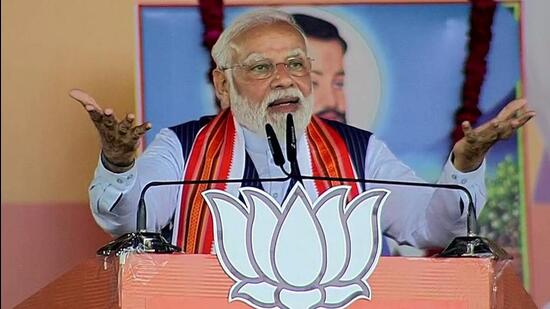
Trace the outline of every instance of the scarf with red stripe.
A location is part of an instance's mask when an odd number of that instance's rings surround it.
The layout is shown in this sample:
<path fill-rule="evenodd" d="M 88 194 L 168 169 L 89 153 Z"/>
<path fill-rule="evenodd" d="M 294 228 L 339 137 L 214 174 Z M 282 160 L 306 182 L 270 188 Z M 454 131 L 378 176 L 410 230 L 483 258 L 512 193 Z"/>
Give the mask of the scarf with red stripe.
<path fill-rule="evenodd" d="M 242 134 L 238 134 L 233 116 L 227 108 L 203 127 L 196 137 L 186 164 L 184 175 L 184 180 L 213 179 L 233 179 L 242 178 L 244 170 L 245 154 L 244 139 Z M 177 244 L 187 253 L 211 253 L 213 239 L 213 224 L 210 212 L 201 194 L 204 190 L 213 189 L 225 190 L 237 196 L 240 184 L 199 184 L 183 186 L 181 204 L 176 224 L 177 230 L 176 236 Z M 313 116 L 306 130 L 306 135 L 311 165 L 311 172 L 313 176 L 319 176 L 341 178 L 355 178 L 356 176 L 346 143 L 337 131 L 320 118 Z M 315 181 L 314 186 L 317 196 L 331 187 L 344 184 L 338 181 Z M 347 199 L 352 200 L 361 191 L 356 183 L 344 183 L 352 187 Z"/>

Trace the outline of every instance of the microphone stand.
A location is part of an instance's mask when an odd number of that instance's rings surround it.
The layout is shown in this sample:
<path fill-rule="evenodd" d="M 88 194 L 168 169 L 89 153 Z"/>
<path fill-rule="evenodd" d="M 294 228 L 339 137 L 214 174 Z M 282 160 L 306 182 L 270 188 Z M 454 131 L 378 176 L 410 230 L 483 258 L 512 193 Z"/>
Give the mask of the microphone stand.
<path fill-rule="evenodd" d="M 127 233 L 110 242 L 97 250 L 96 255 L 108 257 L 113 254 L 117 256 L 125 252 L 152 253 L 165 253 L 169 254 L 182 251 L 182 249 L 170 243 L 158 232 L 153 232 L 147 231 L 146 220 L 147 216 L 145 199 L 145 195 L 148 190 L 153 187 L 176 185 L 201 184 L 230 183 L 237 183 L 255 181 L 286 181 L 290 177 L 284 177 L 261 179 L 251 179 L 197 180 L 167 181 L 155 181 L 146 184 L 142 190 L 140 196 L 137 213 L 137 231 L 133 232 Z"/>
<path fill-rule="evenodd" d="M 304 176 L 300 174 L 297 160 L 296 141 L 292 117 L 290 113 L 287 117 L 287 155 L 291 165 L 291 173 L 287 172 L 284 167 L 285 159 L 274 131 L 270 124 L 266 124 L 266 132 L 268 143 L 276 165 L 282 170 L 286 177 L 266 179 L 245 179 L 209 180 L 159 181 L 148 183 L 141 192 L 137 215 L 137 232 L 128 233 L 111 242 L 97 251 L 98 255 L 108 256 L 115 252 L 116 256 L 123 252 L 135 250 L 139 252 L 169 253 L 180 252 L 181 248 L 170 244 L 159 232 L 147 232 L 146 227 L 146 211 L 144 195 L 150 187 L 170 185 L 229 183 L 248 181 L 285 181 L 291 178 L 301 183 L 303 179 L 348 182 L 425 187 L 449 189 L 462 191 L 468 196 L 467 219 L 467 235 L 456 237 L 438 256 L 443 257 L 489 257 L 499 260 L 512 258 L 508 253 L 492 240 L 478 235 L 478 229 L 477 218 L 472 196 L 468 189 L 456 184 L 439 184 L 369 179 L 343 178 L 337 178 L 317 176 Z"/>
<path fill-rule="evenodd" d="M 478 235 L 478 227 L 476 211 L 471 194 L 468 189 L 462 186 L 454 184 L 438 184 L 398 181 L 379 180 L 371 179 L 339 178 L 308 176 L 304 176 L 300 173 L 297 160 L 296 139 L 292 114 L 288 113 L 286 121 L 287 157 L 291 165 L 291 171 L 289 174 L 284 168 L 284 164 L 285 160 L 275 133 L 269 124 L 266 125 L 266 131 L 270 148 L 276 164 L 289 177 L 302 183 L 302 179 L 313 180 L 318 180 L 367 183 L 409 186 L 439 188 L 457 190 L 463 191 L 468 196 L 467 219 L 467 235 L 455 237 L 451 242 L 438 256 L 443 257 L 491 257 L 499 260 L 512 258 L 506 251 L 493 241 L 485 237 Z"/>
<path fill-rule="evenodd" d="M 467 196 L 469 201 L 467 211 L 467 235 L 455 237 L 451 242 L 438 256 L 441 257 L 480 257 L 478 258 L 491 257 L 499 260 L 508 259 L 512 258 L 506 251 L 493 241 L 485 237 L 479 236 L 477 233 L 478 227 L 477 222 L 476 211 L 471 193 L 464 186 L 453 184 L 442 184 L 422 183 L 402 181 L 396 181 L 369 179 L 343 178 L 320 177 L 314 176 L 306 176 L 302 175 L 300 179 L 352 182 L 381 184 L 437 188 L 457 190 L 464 192 Z"/>

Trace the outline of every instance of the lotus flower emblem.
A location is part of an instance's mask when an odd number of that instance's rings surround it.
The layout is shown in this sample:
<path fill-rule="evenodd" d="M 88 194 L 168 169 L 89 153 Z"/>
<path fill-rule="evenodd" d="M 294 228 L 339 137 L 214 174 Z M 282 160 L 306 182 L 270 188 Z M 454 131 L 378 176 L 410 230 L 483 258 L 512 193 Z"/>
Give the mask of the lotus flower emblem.
<path fill-rule="evenodd" d="M 245 204 L 223 190 L 210 190 L 202 192 L 214 217 L 215 245 L 218 259 L 225 271 L 235 282 L 229 292 L 229 302 L 238 299 L 258 308 L 336 308 L 345 306 L 359 298 L 371 299 L 371 290 L 366 280 L 375 268 L 381 251 L 380 212 L 390 191 L 379 189 L 363 192 L 346 205 L 349 186 L 338 186 L 327 190 L 313 204 L 300 183 L 294 186 L 281 206 L 265 192 L 255 188 L 240 188 Z"/>

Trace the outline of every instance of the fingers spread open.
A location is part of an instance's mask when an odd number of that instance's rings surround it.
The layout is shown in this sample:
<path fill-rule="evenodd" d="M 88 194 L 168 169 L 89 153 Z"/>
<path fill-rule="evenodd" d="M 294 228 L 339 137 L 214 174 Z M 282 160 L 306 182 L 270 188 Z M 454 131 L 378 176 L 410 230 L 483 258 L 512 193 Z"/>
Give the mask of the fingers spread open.
<path fill-rule="evenodd" d="M 96 125 L 99 131 L 101 137 L 103 141 L 103 147 L 112 146 L 117 138 L 118 134 L 116 130 L 117 125 L 118 121 L 114 115 L 114 113 L 112 109 L 109 108 L 104 111 L 100 120 Z"/>
<path fill-rule="evenodd" d="M 520 113 L 522 109 L 526 107 L 527 101 L 524 99 L 519 99 L 512 101 L 505 106 L 501 111 L 497 117 L 503 120 L 510 119 L 516 116 L 519 111 Z"/>
<path fill-rule="evenodd" d="M 135 117 L 133 114 L 127 114 L 127 116 L 120 122 L 118 126 L 119 134 L 124 135 L 126 135 L 129 131 L 134 121 Z"/>
<path fill-rule="evenodd" d="M 529 110 L 530 111 L 525 111 L 518 119 L 520 126 L 522 126 L 532 118 L 536 115 L 535 111 Z"/>
<path fill-rule="evenodd" d="M 511 120 L 511 125 L 513 129 L 517 129 L 521 127 L 526 123 L 532 118 L 535 116 L 535 112 L 533 111 L 525 111 L 517 116 L 517 117 Z"/>
<path fill-rule="evenodd" d="M 132 129 L 131 135 L 133 139 L 137 140 L 138 139 L 145 134 L 145 132 L 149 130 L 152 126 L 149 122 L 147 122 L 133 128 Z"/>
<path fill-rule="evenodd" d="M 103 124 L 106 128 L 111 129 L 115 126 L 118 122 L 114 115 L 113 110 L 109 108 L 108 108 L 106 109 L 105 110 L 103 120 Z"/>
<path fill-rule="evenodd" d="M 101 111 L 99 111 L 92 106 L 90 105 L 86 105 L 85 107 L 88 112 L 90 117 L 96 126 L 101 125 L 101 124 L 103 117 L 103 112 Z"/>

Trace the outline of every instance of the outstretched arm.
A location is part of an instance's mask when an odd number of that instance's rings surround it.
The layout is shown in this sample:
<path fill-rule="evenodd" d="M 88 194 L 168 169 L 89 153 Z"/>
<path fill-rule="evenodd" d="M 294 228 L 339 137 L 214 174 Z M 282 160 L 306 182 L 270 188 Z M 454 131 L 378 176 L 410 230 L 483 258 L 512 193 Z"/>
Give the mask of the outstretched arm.
<path fill-rule="evenodd" d="M 501 110 L 497 116 L 488 122 L 474 129 L 468 121 L 462 122 L 462 128 L 465 136 L 455 144 L 453 150 L 454 159 L 453 164 L 459 171 L 468 172 L 475 170 L 480 166 L 486 154 L 493 145 L 500 140 L 509 138 L 516 130 L 524 125 L 529 120 L 535 116 L 535 112 L 527 109 L 527 101 L 524 99 L 518 99 L 509 103 Z"/>
<path fill-rule="evenodd" d="M 96 222 L 106 231 L 116 236 L 136 230 L 136 216 L 138 200 L 142 189 L 146 184 L 152 181 L 173 180 L 181 179 L 184 162 L 180 144 L 174 133 L 168 129 L 161 130 L 143 154 L 136 160 L 136 151 L 141 137 L 152 126 L 148 123 L 134 125 L 134 115 L 128 114 L 121 122 L 115 117 L 112 109 L 102 109 L 91 96 L 80 90 L 71 90 L 70 96 L 81 103 L 89 114 L 100 135 L 102 151 L 99 163 L 89 189 L 90 201 L 90 206 Z M 169 223 L 178 204 L 179 186 L 160 187 L 148 192 L 146 198 L 148 211 L 147 218 L 147 230 L 159 230 Z"/>
<path fill-rule="evenodd" d="M 460 204 L 462 200 L 465 204 L 467 199 L 457 192 L 444 189 L 414 188 L 400 187 L 388 187 L 392 192 L 384 209 L 383 220 L 385 232 L 399 242 L 419 247 L 444 246 L 454 237 L 466 233 L 466 211 L 460 211 Z M 485 202 L 486 196 L 483 161 L 487 152 L 497 141 L 510 137 L 517 129 L 525 124 L 536 113 L 527 109 L 525 100 L 521 99 L 509 102 L 495 118 L 475 129 L 466 121 L 463 125 L 465 136 L 453 147 L 452 163 L 449 159 L 438 182 L 443 183 L 452 183 L 464 186 L 471 192 L 474 199 L 474 204 L 479 214 Z M 367 154 L 368 178 L 414 181 L 422 181 L 414 172 L 395 157 L 383 143 L 371 137 Z"/>

